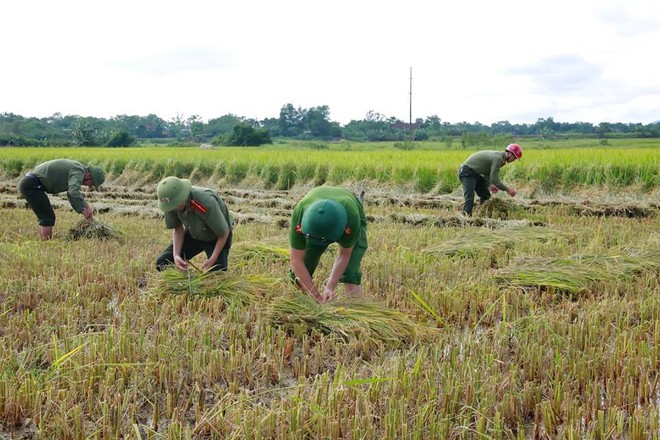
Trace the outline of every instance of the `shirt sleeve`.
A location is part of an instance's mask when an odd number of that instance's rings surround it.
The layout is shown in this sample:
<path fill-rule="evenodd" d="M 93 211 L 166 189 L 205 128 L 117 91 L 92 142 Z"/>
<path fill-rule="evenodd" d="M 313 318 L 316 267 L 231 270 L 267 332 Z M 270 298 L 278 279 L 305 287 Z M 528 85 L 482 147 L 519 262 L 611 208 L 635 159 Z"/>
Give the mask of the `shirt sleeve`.
<path fill-rule="evenodd" d="M 167 229 L 173 229 L 178 226 L 182 224 L 176 213 L 176 211 L 167 211 L 169 212 L 165 212 L 165 224 Z"/>
<path fill-rule="evenodd" d="M 212 201 L 207 202 L 205 205 L 207 212 L 203 215 L 207 216 L 205 220 L 209 228 L 213 232 L 216 237 L 224 236 L 230 229 L 226 219 L 216 199 L 212 199 Z"/>
<path fill-rule="evenodd" d="M 491 163 L 490 178 L 490 182 L 486 181 L 489 186 L 491 183 L 496 186 L 499 190 L 507 191 L 508 189 L 500 179 L 499 174 L 500 169 L 503 164 L 502 159 L 498 157 L 494 159 Z"/>
<path fill-rule="evenodd" d="M 74 168 L 69 172 L 68 179 L 68 184 L 67 195 L 69 202 L 74 210 L 78 213 L 80 213 L 84 210 L 85 204 L 84 197 L 81 191 L 81 188 L 84 177 L 84 173 L 81 169 Z"/>
<path fill-rule="evenodd" d="M 346 230 L 338 242 L 339 245 L 344 248 L 351 248 L 357 243 L 360 233 L 361 224 L 360 211 L 356 205 L 352 204 L 346 207 L 348 215 L 348 222 Z M 355 203 L 359 203 L 356 199 Z"/>
<path fill-rule="evenodd" d="M 302 217 L 302 209 L 298 203 L 294 209 L 291 219 L 290 225 L 289 236 L 289 242 L 290 246 L 294 249 L 303 250 L 306 248 L 306 241 L 302 234 L 300 229 L 301 225 Z"/>

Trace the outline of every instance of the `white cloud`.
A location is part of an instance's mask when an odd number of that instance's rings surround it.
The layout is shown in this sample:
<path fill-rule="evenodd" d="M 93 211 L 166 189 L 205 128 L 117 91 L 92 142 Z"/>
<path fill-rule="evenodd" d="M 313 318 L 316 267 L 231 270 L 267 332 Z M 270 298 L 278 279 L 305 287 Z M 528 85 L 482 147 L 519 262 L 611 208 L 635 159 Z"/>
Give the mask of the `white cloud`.
<path fill-rule="evenodd" d="M 247 0 L 240 2 L 191 1 L 65 1 L 29 0 L 2 4 L 0 12 L 6 19 L 0 29 L 4 60 L 0 75 L 0 111 L 42 117 L 56 112 L 104 117 L 120 114 L 156 114 L 168 120 L 178 114 L 196 114 L 208 119 L 228 113 L 257 118 L 276 117 L 286 102 L 305 108 L 328 104 L 332 119 L 343 123 L 362 118 L 370 110 L 407 120 L 409 116 L 409 68 L 413 68 L 412 118 L 436 115 L 449 122 L 533 122 L 541 116 L 563 121 L 651 122 L 660 119 L 659 82 L 654 64 L 657 43 L 660 39 L 660 5 L 642 0 L 559 0 L 549 5 L 520 0 L 455 2 L 420 0 L 398 3 L 371 0 L 330 2 Z"/>

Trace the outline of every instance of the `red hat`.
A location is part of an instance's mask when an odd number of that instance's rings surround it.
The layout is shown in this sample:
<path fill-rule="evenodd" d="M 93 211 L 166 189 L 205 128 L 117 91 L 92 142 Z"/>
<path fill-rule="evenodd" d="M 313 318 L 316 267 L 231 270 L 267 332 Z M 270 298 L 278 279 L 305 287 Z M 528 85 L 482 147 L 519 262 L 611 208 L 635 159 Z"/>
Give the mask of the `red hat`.
<path fill-rule="evenodd" d="M 521 159 L 523 153 L 521 147 L 517 144 L 511 144 L 506 147 L 506 151 L 508 151 L 512 153 L 517 159 Z"/>

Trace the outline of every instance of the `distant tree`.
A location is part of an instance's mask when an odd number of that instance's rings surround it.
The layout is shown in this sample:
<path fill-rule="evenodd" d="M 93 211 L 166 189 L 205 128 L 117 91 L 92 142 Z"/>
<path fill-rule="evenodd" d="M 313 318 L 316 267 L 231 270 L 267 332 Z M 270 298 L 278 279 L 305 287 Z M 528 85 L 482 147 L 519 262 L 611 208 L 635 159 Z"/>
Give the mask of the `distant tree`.
<path fill-rule="evenodd" d="M 305 125 L 313 137 L 328 138 L 341 136 L 341 130 L 338 124 L 330 121 L 329 116 L 330 112 L 327 104 L 322 106 L 314 107 L 306 110 L 305 115 Z"/>
<path fill-rule="evenodd" d="M 167 122 L 154 114 L 150 114 L 145 117 L 141 117 L 136 128 L 135 136 L 142 138 L 163 138 L 167 136 L 168 126 Z"/>
<path fill-rule="evenodd" d="M 600 138 L 605 138 L 607 134 L 611 132 L 612 130 L 612 125 L 609 123 L 605 122 L 601 122 L 596 128 L 596 133 L 599 139 Z"/>
<path fill-rule="evenodd" d="M 282 136 L 279 125 L 279 118 L 266 118 L 260 122 L 261 127 L 268 130 L 271 137 Z"/>
<path fill-rule="evenodd" d="M 185 124 L 188 130 L 189 139 L 194 142 L 198 141 L 203 131 L 204 125 L 203 119 L 198 115 L 192 115 L 186 119 Z"/>
<path fill-rule="evenodd" d="M 127 147 L 131 145 L 135 142 L 135 138 L 130 135 L 127 131 L 123 130 L 119 130 L 111 134 L 110 139 L 106 142 L 106 146 L 111 147 Z"/>
<path fill-rule="evenodd" d="M 294 137 L 304 132 L 305 126 L 304 126 L 306 114 L 305 110 L 301 108 L 296 109 L 290 102 L 281 108 L 279 118 L 279 127 L 281 135 L 287 137 Z"/>
<path fill-rule="evenodd" d="M 545 126 L 538 130 L 538 134 L 539 138 L 547 140 L 552 139 L 554 136 L 554 132 L 549 127 Z"/>
<path fill-rule="evenodd" d="M 497 122 L 492 124 L 490 130 L 492 134 L 498 134 L 511 133 L 512 129 L 512 126 L 509 121 L 499 121 Z"/>
<path fill-rule="evenodd" d="M 267 129 L 260 128 L 256 129 L 252 126 L 244 122 L 233 127 L 232 132 L 225 138 L 225 144 L 231 146 L 259 146 L 263 144 L 272 144 L 272 139 L 271 139 Z"/>
<path fill-rule="evenodd" d="M 232 114 L 227 114 L 218 118 L 210 119 L 205 125 L 203 131 L 204 136 L 209 139 L 218 136 L 223 136 L 231 132 L 234 126 L 242 122 L 243 122 L 243 118 L 237 116 Z"/>
<path fill-rule="evenodd" d="M 71 129 L 71 133 L 74 139 L 74 144 L 81 146 L 94 146 L 99 145 L 103 135 L 98 123 L 94 118 L 78 118 Z"/>
<path fill-rule="evenodd" d="M 352 120 L 344 127 L 343 132 L 344 137 L 349 140 L 366 141 L 402 140 L 399 130 L 391 130 L 389 127 L 397 122 L 403 123 L 395 118 L 387 118 L 383 115 L 370 109 L 366 114 L 364 120 Z"/>
<path fill-rule="evenodd" d="M 175 138 L 180 141 L 187 139 L 189 136 L 189 130 L 184 119 L 183 115 L 177 113 L 175 117 L 170 120 L 169 125 L 169 136 Z"/>

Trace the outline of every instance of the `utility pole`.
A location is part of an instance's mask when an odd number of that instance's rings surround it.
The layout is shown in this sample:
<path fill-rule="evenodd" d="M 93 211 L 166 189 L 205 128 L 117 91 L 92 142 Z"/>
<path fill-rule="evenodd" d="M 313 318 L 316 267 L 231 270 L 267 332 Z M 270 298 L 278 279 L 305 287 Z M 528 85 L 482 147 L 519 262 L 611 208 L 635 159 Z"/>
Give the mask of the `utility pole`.
<path fill-rule="evenodd" d="M 413 140 L 413 135 L 412 114 L 412 67 L 410 67 L 410 78 L 409 99 L 409 130 L 410 142 L 414 141 Z"/>

